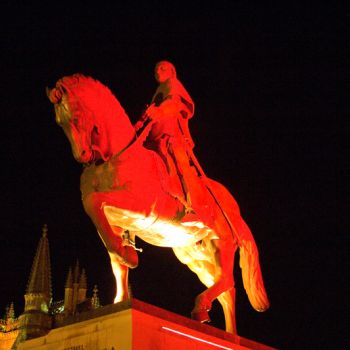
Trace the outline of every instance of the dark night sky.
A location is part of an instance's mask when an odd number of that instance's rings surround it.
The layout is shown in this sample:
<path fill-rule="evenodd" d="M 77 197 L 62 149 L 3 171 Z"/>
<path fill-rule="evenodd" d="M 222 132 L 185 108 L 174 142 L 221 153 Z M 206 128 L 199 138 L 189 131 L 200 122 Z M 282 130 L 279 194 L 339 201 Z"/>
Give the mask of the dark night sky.
<path fill-rule="evenodd" d="M 97 283 L 103 305 L 111 303 L 114 291 L 111 271 L 105 249 L 81 204 L 79 186 L 81 167 L 72 157 L 69 145 L 61 129 L 55 124 L 53 109 L 45 94 L 45 86 L 52 87 L 61 76 L 79 72 L 92 76 L 111 88 L 134 122 L 156 89 L 153 73 L 154 63 L 167 58 L 177 66 L 178 75 L 196 103 L 196 114 L 189 125 L 196 144 L 195 151 L 208 176 L 224 184 L 237 200 L 244 218 L 252 230 L 258 246 L 265 283 L 271 302 L 271 309 L 261 315 L 252 309 L 243 290 L 238 263 L 236 269 L 238 331 L 240 335 L 283 349 L 331 349 L 345 334 L 345 303 L 341 302 L 349 288 L 345 275 L 348 265 L 345 255 L 345 212 L 346 186 L 342 179 L 347 163 L 345 141 L 347 131 L 339 96 L 349 75 L 340 47 L 349 46 L 344 15 L 350 11 L 338 5 L 304 5 L 291 1 L 267 5 L 221 2 L 214 8 L 204 8 L 200 1 L 168 6 L 151 1 L 144 5 L 93 6 L 81 8 L 51 3 L 51 8 L 27 6 L 2 5 L 1 36 L 1 182 L 2 186 L 0 255 L 2 263 L 2 281 L 0 287 L 0 313 L 4 312 L 7 304 L 14 300 L 17 315 L 23 311 L 23 296 L 42 225 L 47 222 L 49 229 L 54 298 L 60 300 L 68 267 L 78 259 L 87 272 L 90 290 Z M 177 261 L 171 250 L 151 246 L 139 240 L 138 245 L 144 248 L 138 269 L 132 271 L 130 278 L 134 297 L 189 317 L 194 297 L 203 290 L 198 278 Z M 223 327 L 219 306 L 215 302 L 212 314 L 214 326 Z"/>

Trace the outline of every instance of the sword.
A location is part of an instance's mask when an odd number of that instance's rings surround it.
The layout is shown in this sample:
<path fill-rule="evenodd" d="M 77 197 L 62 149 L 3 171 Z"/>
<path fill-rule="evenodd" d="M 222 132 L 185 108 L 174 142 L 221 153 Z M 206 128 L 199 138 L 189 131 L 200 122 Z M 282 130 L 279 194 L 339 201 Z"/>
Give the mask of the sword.
<path fill-rule="evenodd" d="M 193 164 L 197 170 L 204 183 L 210 194 L 219 208 L 228 224 L 230 228 L 232 234 L 234 238 L 238 242 L 239 246 L 241 242 L 239 238 L 235 232 L 234 226 L 225 211 L 222 207 L 219 201 L 216 197 L 211 187 L 208 177 L 207 177 L 193 152 L 192 148 L 189 148 L 187 151 L 190 159 Z"/>

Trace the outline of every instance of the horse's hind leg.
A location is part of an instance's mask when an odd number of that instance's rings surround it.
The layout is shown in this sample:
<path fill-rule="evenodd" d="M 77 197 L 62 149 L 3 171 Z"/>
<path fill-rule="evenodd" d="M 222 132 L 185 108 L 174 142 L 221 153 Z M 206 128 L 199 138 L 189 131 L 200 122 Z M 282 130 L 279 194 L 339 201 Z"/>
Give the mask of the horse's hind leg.
<path fill-rule="evenodd" d="M 236 324 L 235 313 L 235 287 L 234 287 L 229 290 L 221 294 L 218 298 L 219 301 L 223 309 L 224 313 L 226 329 L 226 331 L 230 333 L 237 334 Z"/>
<path fill-rule="evenodd" d="M 198 277 L 203 284 L 208 288 L 196 297 L 194 310 L 193 308 L 191 317 L 201 322 L 211 321 L 207 312 L 211 309 L 213 300 L 217 298 L 222 306 L 225 315 L 226 331 L 232 333 L 236 333 L 235 318 L 235 293 L 233 277 L 233 271 L 234 255 L 236 247 L 231 240 L 229 242 L 216 240 L 214 241 L 206 241 L 204 240 L 200 246 L 173 249 L 176 255 L 180 261 L 188 266 Z M 198 256 L 202 254 L 202 259 Z M 200 251 L 199 255 L 197 250 Z"/>
<path fill-rule="evenodd" d="M 236 248 L 232 243 L 232 241 L 227 242 L 223 240 L 213 240 L 209 242 L 208 252 L 210 250 L 213 261 L 213 269 L 212 267 L 213 282 L 211 286 L 196 297 L 195 306 L 192 312 L 192 317 L 202 322 L 207 321 L 207 312 L 211 309 L 213 300 L 217 298 L 225 292 L 229 293 L 222 296 L 220 301 L 224 311 L 226 321 L 228 321 L 226 328 L 233 333 L 235 330 L 233 316 L 234 301 L 232 298 L 234 294 L 233 267 L 234 261 L 234 253 Z"/>

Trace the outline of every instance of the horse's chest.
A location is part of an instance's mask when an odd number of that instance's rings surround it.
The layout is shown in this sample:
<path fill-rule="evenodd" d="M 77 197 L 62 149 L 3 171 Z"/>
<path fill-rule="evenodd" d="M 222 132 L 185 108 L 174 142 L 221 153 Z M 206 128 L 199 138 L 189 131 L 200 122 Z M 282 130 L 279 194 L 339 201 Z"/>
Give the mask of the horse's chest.
<path fill-rule="evenodd" d="M 92 192 L 107 192 L 111 191 L 118 190 L 120 186 L 119 186 L 116 174 L 116 165 L 110 162 L 107 162 L 97 166 L 93 164 L 85 168 L 81 176 L 80 186 L 83 196 L 88 194 Z"/>

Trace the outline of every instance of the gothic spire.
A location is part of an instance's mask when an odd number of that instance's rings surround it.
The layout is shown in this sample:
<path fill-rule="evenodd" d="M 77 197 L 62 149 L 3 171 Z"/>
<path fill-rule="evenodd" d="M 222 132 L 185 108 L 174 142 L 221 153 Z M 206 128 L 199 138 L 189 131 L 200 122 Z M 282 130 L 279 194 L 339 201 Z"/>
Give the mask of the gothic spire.
<path fill-rule="evenodd" d="M 9 319 L 13 320 L 15 319 L 14 304 L 15 303 L 11 302 L 10 306 L 7 310 L 7 314 L 6 316 L 8 321 Z"/>
<path fill-rule="evenodd" d="M 98 290 L 97 285 L 94 285 L 93 292 L 93 296 L 91 300 L 91 304 L 94 309 L 101 307 L 99 298 L 98 294 Z"/>
<path fill-rule="evenodd" d="M 68 272 L 66 281 L 65 288 L 72 288 L 73 286 L 72 270 L 71 267 L 70 267 Z"/>
<path fill-rule="evenodd" d="M 49 311 L 52 299 L 51 284 L 51 272 L 50 263 L 49 244 L 47 236 L 47 225 L 44 225 L 42 231 L 42 236 L 40 239 L 33 262 L 28 283 L 24 297 L 25 300 L 24 311 L 19 317 L 20 330 L 16 340 L 12 348 L 17 349 L 18 344 L 28 339 L 39 337 L 48 333 L 52 326 L 52 319 Z"/>
<path fill-rule="evenodd" d="M 77 259 L 76 264 L 74 270 L 74 276 L 73 283 L 79 283 L 79 279 L 80 271 L 79 262 Z"/>
<path fill-rule="evenodd" d="M 32 293 L 42 293 L 46 295 L 50 300 L 52 296 L 51 285 L 51 270 L 50 263 L 49 244 L 47 236 L 47 225 L 45 224 L 42 230 L 42 236 L 39 242 L 36 253 L 33 263 L 26 291 L 27 294 Z"/>
<path fill-rule="evenodd" d="M 79 280 L 79 288 L 83 289 L 87 289 L 87 281 L 85 269 L 82 269 L 82 270 Z"/>

